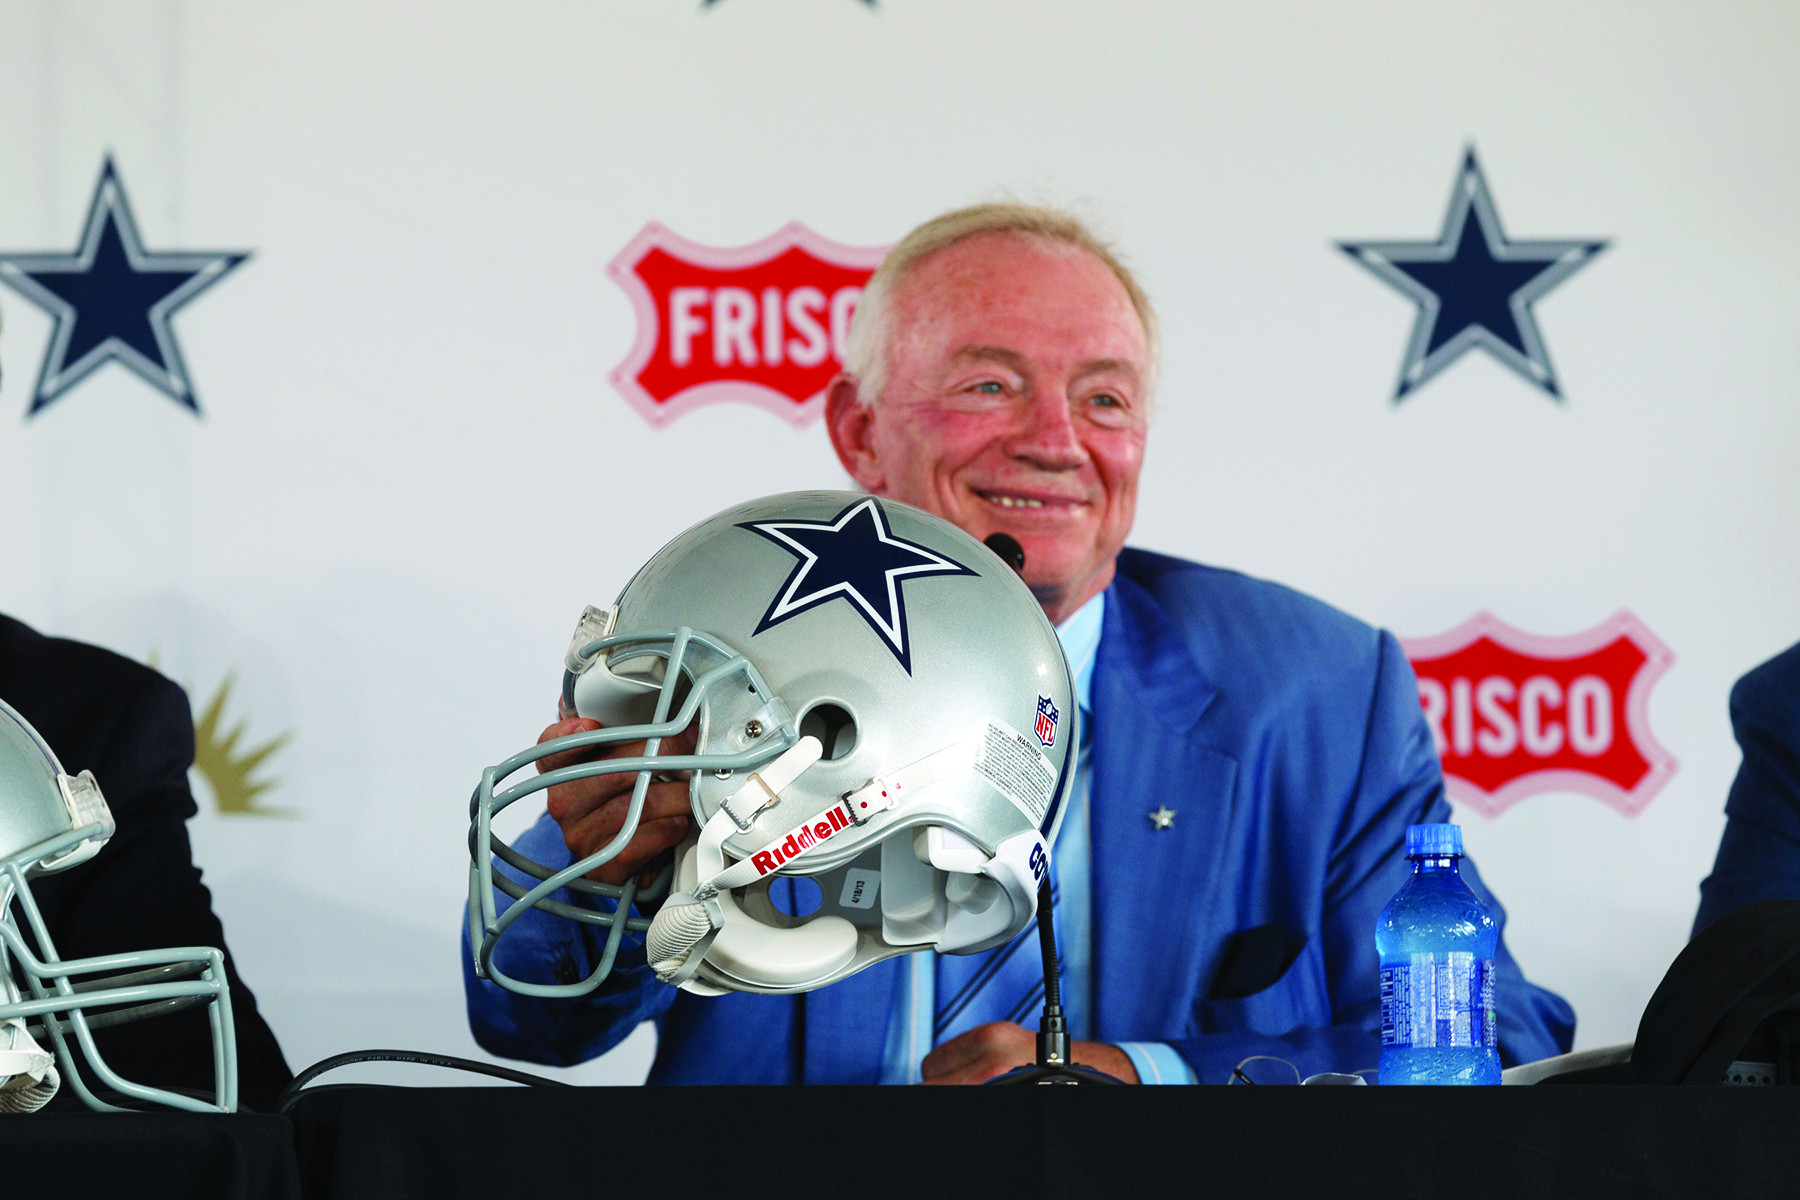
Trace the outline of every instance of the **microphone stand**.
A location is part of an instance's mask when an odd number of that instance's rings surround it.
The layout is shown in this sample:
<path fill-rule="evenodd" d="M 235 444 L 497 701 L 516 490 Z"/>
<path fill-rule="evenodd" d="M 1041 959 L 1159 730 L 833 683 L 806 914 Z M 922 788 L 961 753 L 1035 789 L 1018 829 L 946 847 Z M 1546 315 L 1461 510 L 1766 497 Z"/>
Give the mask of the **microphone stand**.
<path fill-rule="evenodd" d="M 1123 1085 L 1123 1081 L 1094 1069 L 1071 1062 L 1071 1043 L 1060 1001 L 1060 982 L 1054 936 L 1050 884 L 1047 876 L 1039 885 L 1037 918 L 1045 984 L 1045 1006 L 1036 1040 L 1036 1065 L 1018 1067 L 987 1082 L 992 1085 L 1038 1084 L 1046 1085 L 1098 1084 Z"/>
<path fill-rule="evenodd" d="M 1060 982 L 1054 936 L 1050 882 L 1047 873 L 1038 890 L 1037 919 L 1045 985 L 1045 1006 L 1036 1040 L 1036 1065 L 1020 1067 L 988 1081 L 991 1085 L 1034 1084 L 1102 1084 L 1123 1085 L 1123 1081 L 1092 1068 L 1075 1064 L 1070 1059 L 1071 1043 L 1060 1001 Z M 1017 572 L 1022 572 L 1026 556 L 1020 543 L 1008 534 L 996 532 L 984 539 L 984 544 Z"/>

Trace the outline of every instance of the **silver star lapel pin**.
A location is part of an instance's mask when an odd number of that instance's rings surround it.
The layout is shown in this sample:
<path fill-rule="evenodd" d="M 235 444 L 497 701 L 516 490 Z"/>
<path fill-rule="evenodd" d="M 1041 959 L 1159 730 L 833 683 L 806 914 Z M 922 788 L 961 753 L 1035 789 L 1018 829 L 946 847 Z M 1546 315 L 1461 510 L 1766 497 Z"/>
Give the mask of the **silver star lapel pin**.
<path fill-rule="evenodd" d="M 1164 806 L 1159 806 L 1159 808 L 1147 814 L 1148 818 L 1152 823 L 1155 830 L 1165 830 L 1171 828 L 1176 812 Z"/>

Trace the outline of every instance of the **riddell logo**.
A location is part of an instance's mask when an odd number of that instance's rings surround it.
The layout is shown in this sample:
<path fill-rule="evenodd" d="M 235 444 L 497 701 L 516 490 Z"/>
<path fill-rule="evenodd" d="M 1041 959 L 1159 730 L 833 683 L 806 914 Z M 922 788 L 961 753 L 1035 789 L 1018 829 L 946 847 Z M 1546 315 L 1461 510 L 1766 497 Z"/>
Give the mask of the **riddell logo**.
<path fill-rule="evenodd" d="M 752 854 L 751 860 L 760 877 L 768 875 L 785 863 L 817 844 L 830 838 L 840 831 L 853 825 L 844 804 L 840 803 L 808 825 L 804 825 L 789 833 L 782 843 Z"/>
<path fill-rule="evenodd" d="M 755 244 L 734 248 L 707 247 L 685 239 L 653 221 L 610 263 L 609 272 L 630 297 L 637 312 L 637 337 L 630 353 L 610 377 L 627 400 L 652 425 L 661 426 L 703 404 L 724 401 L 746 402 L 777 413 L 799 428 L 811 423 L 822 411 L 825 387 L 842 366 L 850 319 L 863 288 L 887 249 L 849 247 L 830 241 L 794 222 Z"/>
<path fill-rule="evenodd" d="M 1591 796 L 1632 817 L 1641 811 L 1674 773 L 1677 763 L 1648 730 L 1647 709 L 1650 689 L 1673 662 L 1672 652 L 1632 614 L 1623 611 L 1591 631 L 1567 637 L 1543 637 L 1522 632 L 1483 612 L 1442 636 L 1401 641 L 1418 677 L 1420 697 L 1442 761 L 1448 792 L 1491 818 L 1528 796 L 1547 791 L 1571 791 Z"/>

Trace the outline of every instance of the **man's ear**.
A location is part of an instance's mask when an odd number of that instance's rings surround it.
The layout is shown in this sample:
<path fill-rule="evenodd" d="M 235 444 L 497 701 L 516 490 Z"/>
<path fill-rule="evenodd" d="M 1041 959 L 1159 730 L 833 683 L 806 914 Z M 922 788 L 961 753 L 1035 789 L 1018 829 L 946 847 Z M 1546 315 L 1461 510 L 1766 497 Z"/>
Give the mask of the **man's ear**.
<path fill-rule="evenodd" d="M 871 493 L 879 494 L 886 485 L 874 444 L 874 429 L 878 414 L 874 407 L 865 405 L 859 400 L 857 380 L 841 373 L 830 384 L 825 403 L 825 421 L 835 451 L 846 472 L 859 484 Z"/>

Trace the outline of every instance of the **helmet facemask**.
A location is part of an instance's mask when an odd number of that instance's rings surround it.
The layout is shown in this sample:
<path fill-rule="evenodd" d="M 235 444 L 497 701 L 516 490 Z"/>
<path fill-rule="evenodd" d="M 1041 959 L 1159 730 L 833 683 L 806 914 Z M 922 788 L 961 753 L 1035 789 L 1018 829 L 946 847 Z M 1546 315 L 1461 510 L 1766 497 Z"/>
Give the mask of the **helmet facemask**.
<path fill-rule="evenodd" d="M 773 697 L 754 665 L 709 635 L 682 630 L 608 636 L 612 615 L 591 608 L 584 613 L 568 655 L 563 690 L 564 711 L 582 711 L 575 694 L 581 679 L 592 677 L 585 709 L 612 719 L 604 728 L 546 741 L 485 770 L 471 802 L 470 940 L 478 974 L 523 995 L 547 998 L 581 996 L 596 989 L 610 973 L 625 933 L 647 934 L 651 918 L 630 911 L 667 897 L 675 865 L 665 865 L 647 885 L 635 877 L 618 886 L 584 878 L 616 857 L 636 834 L 649 785 L 655 775 L 688 770 L 725 778 L 760 767 L 797 743 L 800 738 L 784 703 Z M 602 775 L 636 774 L 625 822 L 609 844 L 557 871 L 522 855 L 493 832 L 493 818 L 525 797 L 557 785 Z M 515 979 L 493 963 L 496 948 L 511 924 L 534 907 L 556 916 L 608 929 L 600 961 L 586 980 L 549 985 Z M 660 743 L 699 722 L 703 742 L 719 723 L 724 705 L 707 703 L 726 692 L 746 695 L 754 715 L 733 728 L 742 745 L 727 753 L 660 754 Z M 645 754 L 563 767 L 500 788 L 506 778 L 550 755 L 642 740 Z M 529 887 L 493 867 L 494 858 L 535 881 Z M 563 888 L 585 903 L 573 904 L 553 898 Z M 515 901 L 497 912 L 495 888 Z"/>
<path fill-rule="evenodd" d="M 65 831 L 16 850 L 0 860 L 0 1078 L 0 1106 L 37 1107 L 51 1098 L 60 1074 L 88 1108 L 98 1111 L 126 1111 L 90 1086 L 82 1067 L 115 1099 L 198 1112 L 237 1111 L 237 1073 L 229 991 L 222 952 L 208 947 L 128 952 L 69 960 L 60 958 L 29 884 L 32 878 L 83 863 L 101 848 L 114 831 L 111 815 L 90 773 L 67 777 L 32 730 L 31 740 L 43 752 L 43 788 L 9 790 L 0 800 L 16 820 L 35 805 L 38 821 L 57 819 Z M 106 1061 L 93 1036 L 96 1030 L 164 1015 L 196 1003 L 208 1003 L 214 1068 L 214 1094 L 205 1098 L 134 1082 L 119 1075 Z M 30 728 L 14 711 L 0 703 L 0 719 L 9 719 L 13 732 Z M 41 1071 L 39 1055 L 53 1054 L 58 1070 Z M 63 809 L 57 813 L 48 783 L 53 778 Z"/>

